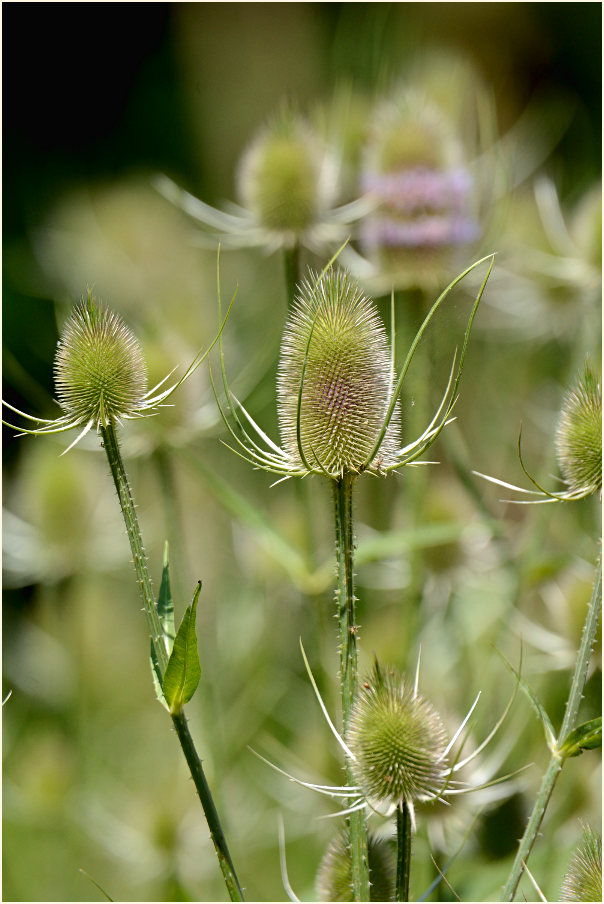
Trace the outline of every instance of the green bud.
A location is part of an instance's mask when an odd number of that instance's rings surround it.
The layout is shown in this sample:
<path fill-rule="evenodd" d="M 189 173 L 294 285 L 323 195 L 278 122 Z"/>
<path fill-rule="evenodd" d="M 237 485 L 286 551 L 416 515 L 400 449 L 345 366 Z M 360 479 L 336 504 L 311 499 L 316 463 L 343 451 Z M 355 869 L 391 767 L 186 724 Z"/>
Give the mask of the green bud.
<path fill-rule="evenodd" d="M 118 315 L 99 306 L 89 292 L 88 298 L 77 306 L 65 326 L 59 344 L 54 366 L 57 397 L 64 412 L 73 419 L 74 424 L 93 423 L 96 427 L 124 417 L 136 416 L 147 389 L 146 366 L 137 340 Z"/>
<path fill-rule="evenodd" d="M 349 835 L 348 831 L 342 831 L 331 842 L 322 860 L 317 877 L 317 892 L 319 901 L 340 902 L 352 901 L 352 887 L 351 856 Z M 370 902 L 393 901 L 395 890 L 395 863 L 393 851 L 388 843 L 369 834 L 368 839 L 368 858 L 370 889 Z"/>
<path fill-rule="evenodd" d="M 392 671 L 384 673 L 376 661 L 373 671 L 360 688 L 348 729 L 347 742 L 355 758 L 352 764 L 354 774 L 366 797 L 377 802 L 398 805 L 404 801 L 410 804 L 431 798 L 440 793 L 448 773 L 445 754 L 446 748 L 446 735 L 440 717 L 430 703 L 417 693 L 412 685 L 408 685 L 404 677 Z"/>
<path fill-rule="evenodd" d="M 240 192 L 244 205 L 253 212 L 261 226 L 270 231 L 291 234 L 291 241 L 311 227 L 317 219 L 320 212 L 329 202 L 324 189 L 323 159 L 317 141 L 305 124 L 292 116 L 285 116 L 258 136 L 243 157 L 239 174 Z"/>
<path fill-rule="evenodd" d="M 602 902 L 602 840 L 601 835 L 594 832 L 587 826 L 584 831 L 583 839 L 572 858 L 562 884 L 560 895 L 560 901 L 595 902 Z"/>
<path fill-rule="evenodd" d="M 279 420 L 283 445 L 292 460 L 302 465 L 298 442 L 298 403 L 301 380 L 303 384 L 299 423 L 300 442 L 304 457 L 312 469 L 318 465 L 336 479 L 347 472 L 357 473 L 365 466 L 379 436 L 392 395 L 392 374 L 388 338 L 373 303 L 346 272 L 330 269 L 320 278 L 313 277 L 301 286 L 283 336 L 277 383 Z M 400 418 L 396 409 L 375 460 L 384 465 L 393 463 L 399 446 Z"/>
<path fill-rule="evenodd" d="M 587 365 L 584 376 L 567 395 L 564 401 L 556 434 L 556 448 L 560 469 L 571 491 L 602 492 L 602 405 L 601 388 Z"/>

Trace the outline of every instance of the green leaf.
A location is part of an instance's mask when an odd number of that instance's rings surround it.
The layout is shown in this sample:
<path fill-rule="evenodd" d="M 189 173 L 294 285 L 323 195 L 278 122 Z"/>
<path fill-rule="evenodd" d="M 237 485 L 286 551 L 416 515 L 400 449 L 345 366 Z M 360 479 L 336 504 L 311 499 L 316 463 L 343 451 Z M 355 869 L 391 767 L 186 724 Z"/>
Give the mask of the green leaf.
<path fill-rule="evenodd" d="M 198 598 L 201 588 L 201 580 L 195 591 L 191 605 L 186 610 L 175 638 L 173 648 L 165 672 L 163 682 L 163 694 L 170 713 L 177 713 L 181 711 L 183 706 L 191 699 L 199 683 L 201 675 L 201 669 L 197 646 L 197 640 L 195 623 Z"/>
<path fill-rule="evenodd" d="M 169 549 L 167 540 L 164 547 L 164 555 L 162 575 L 157 604 L 157 608 L 164 641 L 168 655 L 172 652 L 175 634 L 174 615 L 174 607 L 171 594 L 169 574 Z M 153 641 L 151 641 L 150 654 L 153 682 L 156 695 L 162 705 L 168 708 L 162 689 L 163 680 Z"/>
<path fill-rule="evenodd" d="M 167 651 L 170 656 L 174 643 L 175 633 L 174 607 L 170 589 L 169 566 L 168 556 L 169 550 L 168 543 L 166 540 L 164 550 L 164 558 L 162 575 L 157 604 L 158 615 L 167 641 Z"/>
<path fill-rule="evenodd" d="M 572 757 L 579 756 L 586 749 L 594 749 L 602 746 L 602 716 L 588 721 L 579 726 L 569 733 L 560 749 L 560 753 L 565 757 Z"/>

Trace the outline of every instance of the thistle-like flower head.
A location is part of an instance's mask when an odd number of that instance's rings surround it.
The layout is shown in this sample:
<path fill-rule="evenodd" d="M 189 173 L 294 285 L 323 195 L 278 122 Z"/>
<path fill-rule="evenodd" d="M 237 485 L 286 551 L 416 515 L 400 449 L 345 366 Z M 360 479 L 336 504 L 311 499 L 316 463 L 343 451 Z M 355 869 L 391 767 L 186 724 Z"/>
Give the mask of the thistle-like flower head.
<path fill-rule="evenodd" d="M 351 901 L 352 891 L 351 857 L 349 831 L 343 830 L 330 843 L 320 865 L 317 877 L 317 891 L 319 900 L 333 902 Z M 369 833 L 368 840 L 368 861 L 370 888 L 370 902 L 393 901 L 395 890 L 395 860 L 393 851 L 387 842 Z"/>
<path fill-rule="evenodd" d="M 394 389 L 390 347 L 385 331 L 373 303 L 362 292 L 357 282 L 344 271 L 331 269 L 320 278 L 313 274 L 301 287 L 283 336 L 277 383 L 278 410 L 283 447 L 293 461 L 302 467 L 302 458 L 313 466 L 319 465 L 330 476 L 339 477 L 348 472 L 356 473 L 373 464 L 371 456 L 387 413 Z M 397 405 L 378 451 L 383 467 L 395 464 L 400 441 L 400 419 Z"/>
<path fill-rule="evenodd" d="M 354 757 L 352 767 L 356 780 L 367 798 L 381 804 L 413 803 L 438 796 L 444 785 L 448 772 L 446 757 L 447 741 L 444 727 L 439 715 L 430 703 L 419 694 L 413 684 L 393 671 L 384 672 L 376 662 L 372 672 L 361 686 L 347 733 L 347 743 Z"/>
<path fill-rule="evenodd" d="M 429 448 L 445 425 L 455 402 L 471 327 L 492 266 L 492 261 L 470 313 L 459 361 L 454 360 L 450 378 L 441 402 L 430 424 L 417 439 L 400 448 L 400 417 L 398 399 L 404 379 L 419 341 L 436 311 L 456 284 L 487 257 L 472 265 L 446 287 L 432 307 L 414 339 L 400 373 L 395 375 L 393 353 L 374 305 L 348 273 L 332 269 L 335 257 L 318 276 L 312 274 L 299 288 L 294 308 L 284 331 L 278 372 L 277 393 L 282 444 L 281 448 L 266 435 L 229 390 L 221 347 L 221 373 L 226 402 L 226 411 L 216 396 L 223 419 L 240 451 L 235 451 L 255 466 L 280 475 L 283 479 L 317 473 L 336 481 L 347 474 L 354 476 L 366 471 L 378 476 L 414 463 Z"/>
<path fill-rule="evenodd" d="M 169 379 L 170 373 L 152 389 L 147 391 L 147 371 L 141 348 L 134 335 L 118 315 L 99 304 L 89 291 L 87 298 L 76 306 L 65 326 L 58 344 L 54 367 L 57 401 L 63 413 L 53 421 L 34 417 L 4 402 L 8 409 L 38 426 L 27 429 L 10 426 L 24 434 L 44 435 L 64 432 L 79 427 L 81 432 L 65 451 L 69 450 L 93 428 L 99 432 L 104 428 L 124 420 L 147 416 L 154 413 L 197 368 L 207 355 L 221 334 L 226 318 L 210 347 L 196 356 L 180 380 L 158 393 L 158 389 Z"/>
<path fill-rule="evenodd" d="M 74 424 L 86 424 L 91 421 L 97 429 L 106 422 L 135 416 L 139 413 L 147 388 L 146 367 L 139 342 L 118 315 L 98 305 L 89 293 L 87 300 L 78 305 L 67 322 L 58 345 L 54 368 L 57 398 L 64 413 L 74 419 Z"/>
<path fill-rule="evenodd" d="M 560 469 L 571 492 L 582 492 L 593 493 L 602 491 L 602 403 L 601 388 L 588 366 L 586 366 L 584 375 L 565 397 L 555 437 L 556 448 Z"/>
<path fill-rule="evenodd" d="M 594 832 L 591 828 L 585 827 L 582 841 L 573 856 L 563 881 L 560 894 L 560 901 L 593 902 L 602 901 L 602 835 Z"/>

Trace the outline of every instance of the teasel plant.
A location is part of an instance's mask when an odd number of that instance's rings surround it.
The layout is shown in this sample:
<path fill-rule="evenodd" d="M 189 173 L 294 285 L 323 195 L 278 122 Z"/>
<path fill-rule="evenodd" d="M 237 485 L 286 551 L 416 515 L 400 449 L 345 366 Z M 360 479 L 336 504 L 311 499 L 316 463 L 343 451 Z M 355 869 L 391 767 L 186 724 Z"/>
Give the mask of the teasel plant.
<path fill-rule="evenodd" d="M 157 697 L 169 713 L 203 809 L 229 896 L 232 901 L 244 900 L 216 807 L 184 713 L 184 705 L 189 702 L 196 690 L 201 676 L 195 622 L 201 582 L 197 585 L 191 603 L 186 609 L 179 628 L 175 629 L 173 600 L 171 595 L 167 543 L 165 549 L 161 584 L 157 600 L 154 594 L 132 492 L 121 453 L 118 432 L 124 421 L 157 414 L 181 385 L 192 376 L 219 339 L 230 312 L 230 306 L 213 341 L 207 349 L 198 353 L 181 378 L 169 385 L 170 373 L 151 390 L 147 390 L 147 376 L 143 352 L 135 336 L 118 315 L 100 305 L 89 292 L 87 298 L 77 305 L 64 327 L 58 346 L 54 364 L 57 400 L 63 414 L 53 420 L 36 418 L 4 402 L 7 408 L 33 426 L 19 428 L 3 421 L 22 435 L 47 436 L 78 429 L 78 434 L 62 455 L 69 451 L 90 431 L 95 430 L 105 451 L 125 523 L 137 580 L 150 635 L 151 670 Z"/>
<path fill-rule="evenodd" d="M 558 777 L 567 759 L 578 756 L 588 749 L 600 748 L 602 741 L 602 716 L 579 724 L 579 708 L 587 677 L 591 652 L 595 641 L 602 603 L 602 559 L 600 538 L 592 590 L 560 731 L 556 733 L 548 714 L 531 688 L 522 680 L 522 685 L 543 726 L 546 740 L 551 756 L 503 892 L 503 900 L 512 901 L 536 840 Z M 563 492 L 551 492 L 541 486 L 528 471 L 523 460 L 519 435 L 518 450 L 521 467 L 535 489 L 529 490 L 477 472 L 475 474 L 497 485 L 532 498 L 506 500 L 520 504 L 561 503 L 576 502 L 591 495 L 602 495 L 602 401 L 600 384 L 586 362 L 584 373 L 566 393 L 558 420 L 554 441 L 558 462 L 566 487 Z"/>
<path fill-rule="evenodd" d="M 269 122 L 258 131 L 244 151 L 236 172 L 238 203 L 230 202 L 221 209 L 215 208 L 183 189 L 163 174 L 154 180 L 155 188 L 169 201 L 184 212 L 196 226 L 196 242 L 214 248 L 218 242 L 223 250 L 261 246 L 269 254 L 281 249 L 284 256 L 288 303 L 292 302 L 300 272 L 300 254 L 303 248 L 324 256 L 336 247 L 349 235 L 351 225 L 368 213 L 372 205 L 367 199 L 360 198 L 344 204 L 337 204 L 339 189 L 339 152 L 322 139 L 302 115 L 287 107 L 275 114 Z"/>
<path fill-rule="evenodd" d="M 223 397 L 221 401 L 212 376 L 217 402 L 233 442 L 229 448 L 253 466 L 276 475 L 280 481 L 316 475 L 328 480 L 332 492 L 336 547 L 336 601 L 340 662 L 341 717 L 344 736 L 349 728 L 358 692 L 357 642 L 358 636 L 354 575 L 353 487 L 363 473 L 379 478 L 417 464 L 449 421 L 456 401 L 471 329 L 495 259 L 492 255 L 475 262 L 451 282 L 433 304 L 410 347 L 399 375 L 395 373 L 395 344 L 394 325 L 391 345 L 372 301 L 364 293 L 356 280 L 335 265 L 339 251 L 319 274 L 312 273 L 301 283 L 283 335 L 277 379 L 277 404 L 282 446 L 271 440 L 229 389 L 221 338 L 218 342 Z M 454 357 L 449 380 L 437 411 L 421 435 L 408 444 L 401 446 L 399 398 L 403 382 L 421 339 L 434 315 L 456 285 L 475 269 L 488 261 L 488 268 L 469 315 L 461 352 Z M 351 806 L 346 829 L 351 851 L 351 893 L 353 901 L 370 900 L 366 819 L 362 808 Z M 346 784 L 355 786 L 351 756 L 346 757 Z M 220 281 L 218 277 L 219 317 L 221 313 Z"/>
<path fill-rule="evenodd" d="M 590 902 L 602 900 L 602 835 L 585 825 L 581 842 L 573 854 L 563 880 L 560 895 L 560 901 Z"/>

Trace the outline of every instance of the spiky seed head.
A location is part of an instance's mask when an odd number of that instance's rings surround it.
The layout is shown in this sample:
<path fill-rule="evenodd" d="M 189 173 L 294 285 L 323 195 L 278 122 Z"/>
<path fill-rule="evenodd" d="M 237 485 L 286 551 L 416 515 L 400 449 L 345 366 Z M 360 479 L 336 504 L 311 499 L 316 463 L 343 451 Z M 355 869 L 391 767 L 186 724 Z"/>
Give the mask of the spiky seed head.
<path fill-rule="evenodd" d="M 343 829 L 331 842 L 323 858 L 317 876 L 317 885 L 318 901 L 343 902 L 352 900 L 351 850 L 349 832 Z M 370 834 L 368 838 L 368 859 L 370 890 L 370 902 L 390 901 L 394 899 L 395 887 L 395 861 L 393 851 L 388 843 Z"/>
<path fill-rule="evenodd" d="M 367 461 L 378 438 L 392 397 L 393 383 L 388 339 L 374 304 L 363 293 L 357 282 L 344 271 L 330 269 L 319 279 L 313 274 L 301 285 L 283 335 L 277 381 L 279 421 L 283 445 L 293 460 L 302 465 L 298 447 L 297 428 L 299 390 L 303 379 L 300 418 L 300 437 L 303 454 L 312 469 L 319 464 L 329 475 L 337 478 L 348 472 L 357 473 Z M 399 446 L 400 424 L 399 412 L 396 408 L 377 455 L 384 466 L 391 463 Z"/>
<path fill-rule="evenodd" d="M 146 367 L 138 341 L 119 316 L 99 305 L 89 292 L 88 298 L 77 305 L 66 324 L 59 342 L 54 367 L 57 398 L 64 412 L 74 418 L 74 424 L 94 423 L 95 427 L 136 414 L 147 388 Z"/>
<path fill-rule="evenodd" d="M 286 115 L 265 130 L 256 138 L 243 157 L 240 168 L 239 181 L 240 192 L 244 205 L 255 214 L 261 226 L 270 231 L 288 235 L 293 239 L 311 227 L 328 201 L 324 196 L 326 189 L 321 151 L 317 140 L 305 123 L 291 115 Z"/>
<path fill-rule="evenodd" d="M 381 804 L 413 803 L 433 798 L 442 789 L 447 772 L 446 754 L 446 733 L 439 715 L 430 703 L 415 691 L 403 676 L 393 671 L 384 672 L 376 661 L 373 671 L 360 688 L 348 729 L 347 742 L 355 758 L 352 764 L 354 774 L 366 797 Z"/>
<path fill-rule="evenodd" d="M 556 433 L 556 448 L 560 469 L 571 491 L 602 492 L 602 403 L 601 388 L 587 364 L 584 375 L 567 395 L 564 401 Z"/>
<path fill-rule="evenodd" d="M 602 839 L 601 834 L 595 832 L 587 826 L 584 831 L 583 839 L 572 858 L 562 884 L 560 895 L 560 901 L 595 902 L 602 902 Z"/>

